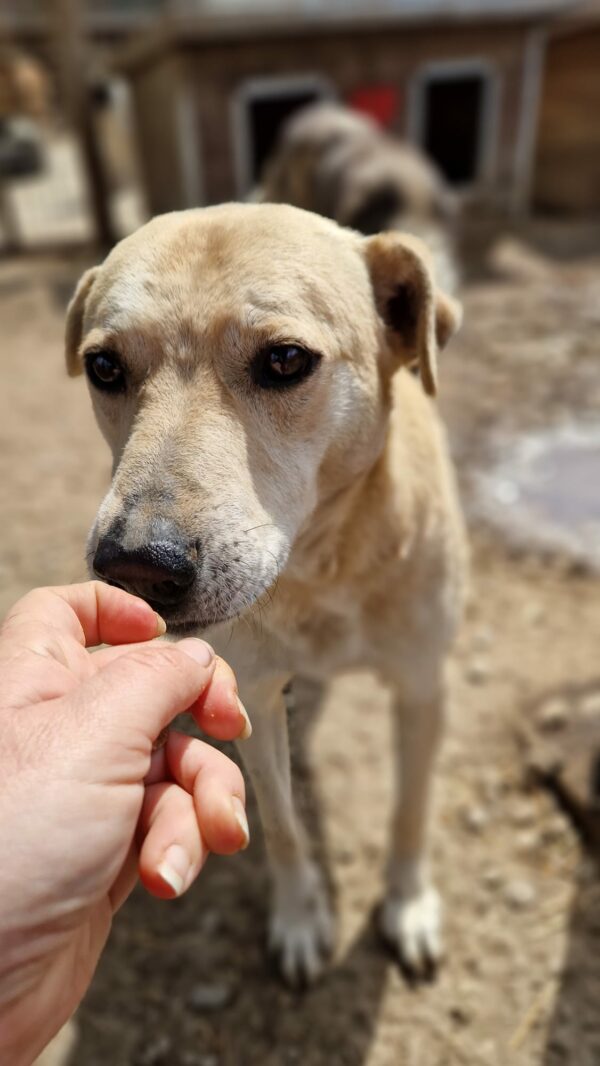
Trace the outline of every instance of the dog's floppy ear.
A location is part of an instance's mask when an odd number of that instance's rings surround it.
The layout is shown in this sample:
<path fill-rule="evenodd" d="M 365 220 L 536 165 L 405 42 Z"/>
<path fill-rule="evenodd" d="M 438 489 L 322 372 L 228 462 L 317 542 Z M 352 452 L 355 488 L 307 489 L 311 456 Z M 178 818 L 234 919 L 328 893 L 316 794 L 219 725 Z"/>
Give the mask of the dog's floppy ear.
<path fill-rule="evenodd" d="M 76 376 L 82 372 L 82 366 L 79 357 L 79 348 L 81 343 L 83 330 L 83 323 L 86 301 L 98 271 L 98 267 L 93 267 L 86 271 L 79 282 L 67 309 L 65 337 L 65 347 L 67 371 L 70 376 Z"/>
<path fill-rule="evenodd" d="M 428 254 L 426 247 L 419 239 L 407 234 L 385 233 L 365 241 L 366 259 L 371 278 L 377 310 L 384 322 L 391 349 L 403 365 L 417 364 L 425 392 L 433 396 L 437 390 L 437 354 L 459 327 L 463 312 L 457 302 L 436 289 L 432 272 L 427 262 Z"/>

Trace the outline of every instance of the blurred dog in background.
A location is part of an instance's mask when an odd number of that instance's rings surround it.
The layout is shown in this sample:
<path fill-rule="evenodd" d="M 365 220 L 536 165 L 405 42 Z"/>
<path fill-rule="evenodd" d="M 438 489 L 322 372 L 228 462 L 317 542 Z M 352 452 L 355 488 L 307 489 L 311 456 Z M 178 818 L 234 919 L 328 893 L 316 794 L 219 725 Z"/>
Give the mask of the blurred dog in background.
<path fill-rule="evenodd" d="M 437 282 L 446 292 L 456 292 L 458 275 L 453 235 L 458 212 L 457 200 L 437 168 L 415 147 L 388 134 L 367 116 L 338 104 L 319 103 L 310 105 L 293 114 L 283 128 L 273 155 L 266 163 L 255 199 L 263 202 L 288 203 L 322 215 L 369 236 L 387 230 L 399 230 L 419 236 L 427 245 L 431 253 Z"/>

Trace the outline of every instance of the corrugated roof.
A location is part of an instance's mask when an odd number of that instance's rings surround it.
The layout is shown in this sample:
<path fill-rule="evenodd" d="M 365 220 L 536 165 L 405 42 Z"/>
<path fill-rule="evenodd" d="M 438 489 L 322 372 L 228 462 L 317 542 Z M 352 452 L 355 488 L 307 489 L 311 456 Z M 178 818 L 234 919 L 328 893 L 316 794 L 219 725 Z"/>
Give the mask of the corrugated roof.
<path fill-rule="evenodd" d="M 125 46 L 115 64 L 122 69 L 130 69 L 146 63 L 169 48 L 221 40 L 249 40 L 274 36 L 320 32 L 326 34 L 383 31 L 402 26 L 426 27 L 429 23 L 453 25 L 507 21 L 530 23 L 559 20 L 579 6 L 581 0 L 168 0 L 168 15 L 146 35 L 140 35 Z M 113 0 L 100 0 L 104 4 Z"/>
<path fill-rule="evenodd" d="M 399 18 L 421 19 L 438 17 L 458 19 L 476 19 L 506 17 L 529 17 L 547 13 L 558 13 L 579 6 L 582 0 L 369 0 L 290 0 L 171 0 L 169 7 L 171 13 L 186 16 L 244 15 L 263 17 L 270 14 L 283 14 L 304 15 L 325 20 L 353 17 L 359 18 L 386 15 Z M 110 4 L 111 0 L 102 0 Z"/>
<path fill-rule="evenodd" d="M 522 20 L 558 16 L 573 12 L 592 0 L 86 0 L 85 15 L 88 27 L 93 31 L 103 30 L 124 31 L 155 23 L 164 16 L 171 22 L 185 23 L 198 31 L 205 27 L 208 36 L 217 36 L 220 30 L 226 35 L 242 23 L 249 28 L 283 25 L 289 20 L 298 25 L 305 23 L 325 26 L 407 22 L 423 22 L 434 20 L 454 22 L 514 19 Z M 47 0 L 0 0 L 0 27 L 21 28 L 46 25 L 49 13 Z"/>

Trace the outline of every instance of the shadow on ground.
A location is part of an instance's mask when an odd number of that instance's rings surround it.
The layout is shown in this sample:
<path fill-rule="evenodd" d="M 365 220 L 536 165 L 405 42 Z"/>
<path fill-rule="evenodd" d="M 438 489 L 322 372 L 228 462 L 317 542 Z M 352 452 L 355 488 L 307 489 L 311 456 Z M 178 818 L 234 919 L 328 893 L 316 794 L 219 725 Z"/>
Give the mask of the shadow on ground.
<path fill-rule="evenodd" d="M 597 866 L 590 858 L 582 863 L 577 878 L 577 889 L 569 921 L 568 945 L 552 1018 L 550 1023 L 543 1062 L 544 1066 L 596 1066 L 600 1061 L 600 1036 L 598 1032 L 598 1013 L 600 1001 L 600 882 Z"/>

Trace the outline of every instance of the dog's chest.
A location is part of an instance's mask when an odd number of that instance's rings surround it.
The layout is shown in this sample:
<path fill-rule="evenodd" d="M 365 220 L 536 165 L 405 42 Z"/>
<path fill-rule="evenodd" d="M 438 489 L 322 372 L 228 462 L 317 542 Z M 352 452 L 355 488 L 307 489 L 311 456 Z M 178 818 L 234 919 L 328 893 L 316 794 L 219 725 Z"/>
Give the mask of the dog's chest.
<path fill-rule="evenodd" d="M 351 667 L 364 661 L 365 636 L 361 607 L 348 595 L 340 594 L 311 598 L 309 603 L 295 606 L 293 610 L 277 612 L 276 624 L 272 629 L 284 667 L 292 672 L 326 678 L 334 671 Z"/>
<path fill-rule="evenodd" d="M 291 675 L 298 674 L 318 680 L 328 680 L 333 673 L 364 665 L 369 659 L 365 629 L 360 608 L 348 598 L 325 598 L 309 603 L 289 605 L 278 604 L 276 610 L 273 603 L 257 616 L 250 616 L 233 625 L 223 624 L 209 630 L 202 634 L 230 664 L 236 675 L 242 691 L 248 688 L 259 678 L 272 675 Z"/>

